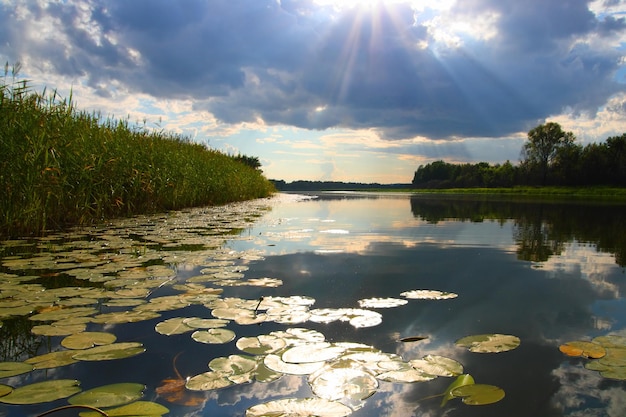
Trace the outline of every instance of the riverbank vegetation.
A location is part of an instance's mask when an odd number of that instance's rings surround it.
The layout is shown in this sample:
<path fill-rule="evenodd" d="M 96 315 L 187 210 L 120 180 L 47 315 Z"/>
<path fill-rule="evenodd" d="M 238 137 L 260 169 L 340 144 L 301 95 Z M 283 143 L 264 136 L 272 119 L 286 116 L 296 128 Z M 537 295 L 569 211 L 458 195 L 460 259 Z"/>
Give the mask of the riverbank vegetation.
<path fill-rule="evenodd" d="M 0 80 L 0 214 L 0 236 L 23 236 L 74 225 L 98 222 L 108 218 L 206 205 L 215 205 L 267 196 L 275 190 L 259 169 L 258 159 L 244 156 L 229 156 L 175 134 L 133 126 L 126 120 L 103 119 L 100 115 L 77 110 L 71 96 L 63 99 L 54 92 L 34 93 L 25 81 L 7 81 L 6 69 L 4 81 Z"/>
<path fill-rule="evenodd" d="M 583 146 L 576 143 L 572 132 L 564 132 L 557 123 L 551 122 L 538 126 L 528 132 L 528 139 L 521 151 L 521 162 L 515 166 L 508 161 L 503 164 L 492 165 L 486 162 L 459 164 L 448 163 L 441 160 L 419 166 L 411 183 L 414 188 L 430 189 L 467 188 L 483 187 L 487 188 L 525 186 L 608 187 L 626 187 L 626 133 L 620 136 L 606 138 L 604 143 L 593 143 Z"/>

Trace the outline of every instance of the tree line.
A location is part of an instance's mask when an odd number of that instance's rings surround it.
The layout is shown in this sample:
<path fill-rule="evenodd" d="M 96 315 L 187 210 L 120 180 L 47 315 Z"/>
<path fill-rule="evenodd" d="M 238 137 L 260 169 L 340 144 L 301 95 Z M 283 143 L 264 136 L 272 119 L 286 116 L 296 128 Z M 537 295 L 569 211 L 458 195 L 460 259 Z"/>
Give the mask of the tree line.
<path fill-rule="evenodd" d="M 589 186 L 593 185 L 626 186 L 626 134 L 607 138 L 604 143 L 593 143 L 583 146 L 577 143 L 573 132 L 564 132 L 558 123 L 549 122 L 534 128 L 528 132 L 528 138 L 521 151 L 520 163 L 515 165 L 508 161 L 502 164 L 493 165 L 486 162 L 458 164 L 447 163 L 441 160 L 419 166 L 414 175 L 412 185 L 417 188 L 432 188 L 507 187 L 522 185 Z"/>

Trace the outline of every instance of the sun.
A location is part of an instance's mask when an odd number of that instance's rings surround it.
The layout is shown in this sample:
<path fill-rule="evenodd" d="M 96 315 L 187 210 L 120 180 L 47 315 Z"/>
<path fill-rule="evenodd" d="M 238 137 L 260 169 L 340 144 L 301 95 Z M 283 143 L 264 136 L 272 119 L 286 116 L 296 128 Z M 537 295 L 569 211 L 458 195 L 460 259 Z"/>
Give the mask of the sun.
<path fill-rule="evenodd" d="M 329 6 L 339 10 L 351 9 L 356 8 L 372 8 L 377 6 L 386 5 L 394 3 L 407 3 L 410 1 L 404 0 L 315 0 L 314 3 L 320 6 Z"/>

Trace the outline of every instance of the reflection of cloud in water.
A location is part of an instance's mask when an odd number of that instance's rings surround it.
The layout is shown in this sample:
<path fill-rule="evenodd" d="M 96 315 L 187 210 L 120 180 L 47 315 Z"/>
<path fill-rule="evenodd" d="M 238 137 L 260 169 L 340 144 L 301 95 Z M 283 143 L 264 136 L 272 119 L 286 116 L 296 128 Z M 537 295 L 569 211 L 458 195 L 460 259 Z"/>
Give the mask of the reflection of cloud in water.
<path fill-rule="evenodd" d="M 251 384 L 236 385 L 215 391 L 210 391 L 208 396 L 209 400 L 215 400 L 220 406 L 237 404 L 245 399 L 254 399 L 256 403 L 260 403 L 270 398 L 293 396 L 304 388 L 308 388 L 304 377 L 300 376 L 285 375 L 276 381 L 265 383 L 256 382 Z"/>
<path fill-rule="evenodd" d="M 555 255 L 546 261 L 540 264 L 542 269 L 552 272 L 553 277 L 558 276 L 559 273 L 579 273 L 582 278 L 586 279 L 593 285 L 597 292 L 601 294 L 605 297 L 616 298 L 620 297 L 619 287 L 614 283 L 606 281 L 606 277 L 609 276 L 611 271 L 615 269 L 615 259 L 613 255 L 606 253 L 599 252 L 594 245 L 590 245 L 576 242 L 572 242 L 565 245 L 564 249 L 560 255 Z"/>
<path fill-rule="evenodd" d="M 602 378 L 598 372 L 588 370 L 584 368 L 582 363 L 571 365 L 564 362 L 560 367 L 554 370 L 553 374 L 560 382 L 559 390 L 554 395 L 552 400 L 555 406 L 568 416 L 579 417 L 599 416 L 606 417 L 623 417 L 626 409 L 626 392 L 621 383 Z"/>

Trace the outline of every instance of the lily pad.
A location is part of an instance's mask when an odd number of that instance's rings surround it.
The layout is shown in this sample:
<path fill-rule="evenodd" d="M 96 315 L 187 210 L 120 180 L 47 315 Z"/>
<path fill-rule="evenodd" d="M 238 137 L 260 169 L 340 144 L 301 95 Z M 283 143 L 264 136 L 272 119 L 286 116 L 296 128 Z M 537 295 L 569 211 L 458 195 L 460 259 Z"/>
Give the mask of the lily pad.
<path fill-rule="evenodd" d="M 156 417 L 161 416 L 169 412 L 169 409 L 157 403 L 145 401 L 136 401 L 136 402 L 115 408 L 106 410 L 106 415 L 110 417 Z M 86 412 L 80 413 L 80 417 L 102 417 L 101 413 L 89 411 L 91 412 Z"/>
<path fill-rule="evenodd" d="M 272 370 L 265 366 L 264 361 L 264 356 L 257 356 L 257 366 L 254 375 L 255 380 L 259 382 L 263 382 L 265 383 L 274 381 L 278 379 L 283 376 L 283 373 Z"/>
<path fill-rule="evenodd" d="M 146 351 L 146 350 L 142 344 L 138 342 L 124 342 L 120 343 L 115 343 L 102 346 L 98 346 L 72 354 L 74 359 L 84 361 L 99 361 L 121 359 L 138 355 Z"/>
<path fill-rule="evenodd" d="M 496 386 L 484 384 L 471 384 L 457 387 L 451 391 L 453 396 L 462 398 L 463 403 L 470 405 L 482 405 L 491 404 L 499 401 L 504 398 L 505 394 L 504 390 Z"/>
<path fill-rule="evenodd" d="M 325 341 L 325 336 L 320 332 L 315 330 L 303 328 L 290 328 L 284 331 L 275 331 L 270 333 L 270 335 L 281 338 L 285 341 L 288 346 L 293 346 L 306 343 L 310 343 L 321 342 Z"/>
<path fill-rule="evenodd" d="M 255 337 L 243 337 L 237 340 L 236 344 L 237 348 L 247 353 L 255 355 L 262 355 L 276 352 L 286 346 L 285 340 L 276 336 L 270 335 L 260 335 Z"/>
<path fill-rule="evenodd" d="M 233 340 L 237 336 L 234 332 L 228 329 L 216 328 L 218 329 L 210 329 L 206 330 L 196 331 L 192 334 L 192 338 L 196 341 L 201 343 L 212 344 L 224 344 L 229 342 Z"/>
<path fill-rule="evenodd" d="M 24 362 L 33 366 L 33 369 L 45 369 L 54 368 L 71 364 L 75 363 L 78 361 L 72 357 L 76 353 L 73 351 L 56 351 L 52 352 L 27 359 Z"/>
<path fill-rule="evenodd" d="M 307 417 L 311 416 L 322 417 L 344 417 L 352 414 L 352 409 L 347 406 L 335 401 L 326 400 L 321 398 L 286 398 L 252 406 L 246 412 L 246 417 L 286 416 L 295 417 Z"/>
<path fill-rule="evenodd" d="M 302 345 L 291 347 L 282 354 L 281 358 L 284 362 L 293 363 L 305 363 L 327 361 L 335 358 L 345 352 L 345 349 L 337 346 L 334 346 L 327 342 L 321 342 L 317 343 L 305 344 Z"/>
<path fill-rule="evenodd" d="M 86 328 L 86 324 L 76 324 L 64 325 L 40 325 L 32 327 L 31 332 L 36 335 L 47 336 L 65 336 L 83 332 Z"/>
<path fill-rule="evenodd" d="M 298 364 L 296 363 L 285 363 L 278 355 L 270 354 L 264 357 L 264 362 L 265 366 L 273 371 L 285 374 L 300 375 L 305 375 L 310 374 L 321 368 L 326 363 L 322 362 L 315 362 Z"/>
<path fill-rule="evenodd" d="M 1 384 L 0 385 L 0 397 L 6 396 L 7 395 L 13 391 L 13 387 L 7 385 Z"/>
<path fill-rule="evenodd" d="M 435 290 L 428 290 L 422 289 L 420 290 L 414 290 L 403 292 L 400 295 L 410 299 L 426 299 L 435 300 L 450 299 L 458 297 L 458 294 L 454 293 Z"/>
<path fill-rule="evenodd" d="M 360 328 L 376 326 L 382 322 L 382 315 L 379 313 L 371 310 L 343 308 L 336 309 L 330 308 L 326 308 L 324 309 L 316 309 L 310 311 L 311 316 L 309 320 L 318 323 L 329 323 L 335 321 L 348 321 L 353 327 Z"/>
<path fill-rule="evenodd" d="M 237 375 L 247 373 L 252 371 L 257 367 L 257 363 L 254 357 L 248 357 L 241 355 L 231 355 L 228 357 L 221 357 L 215 358 L 209 362 L 209 368 L 214 371 L 221 372 L 231 375 Z"/>
<path fill-rule="evenodd" d="M 626 347 L 626 336 L 617 335 L 613 334 L 608 334 L 610 335 L 599 336 L 592 339 L 592 342 L 599 344 L 605 348 L 618 347 Z"/>
<path fill-rule="evenodd" d="M 419 370 L 412 368 L 407 369 L 393 370 L 378 374 L 376 378 L 386 381 L 391 382 L 408 383 L 429 381 L 437 377 L 434 375 L 425 373 Z"/>
<path fill-rule="evenodd" d="M 116 341 L 116 337 L 114 334 L 106 332 L 81 332 L 66 337 L 61 341 L 61 345 L 69 349 L 73 349 L 78 350 L 91 348 L 97 346 L 112 344 Z"/>
<path fill-rule="evenodd" d="M 29 320 L 36 321 L 55 321 L 64 320 L 73 317 L 82 317 L 91 315 L 97 312 L 97 309 L 90 307 L 69 307 L 67 308 L 63 308 L 51 311 L 42 312 L 29 317 Z"/>
<path fill-rule="evenodd" d="M 185 384 L 186 388 L 193 391 L 208 391 L 223 388 L 234 384 L 235 383 L 228 379 L 228 373 L 222 372 L 210 371 L 191 377 Z"/>
<path fill-rule="evenodd" d="M 159 313 L 151 311 L 139 311 L 136 310 L 132 311 L 126 311 L 106 313 L 100 314 L 93 317 L 92 322 L 100 324 L 112 324 L 131 323 L 149 320 L 160 317 Z"/>
<path fill-rule="evenodd" d="M 0 403 L 19 405 L 35 404 L 49 402 L 68 397 L 75 394 L 81 390 L 79 386 L 80 382 L 77 380 L 61 379 L 59 380 L 53 380 L 35 383 L 17 388 L 7 395 L 0 397 Z"/>
<path fill-rule="evenodd" d="M 180 318 L 171 318 L 159 323 L 155 326 L 155 330 L 159 333 L 165 335 L 171 335 L 187 333 L 195 330 L 195 328 L 189 326 L 184 322 L 189 318 L 178 317 Z"/>
<path fill-rule="evenodd" d="M 0 362 L 0 378 L 4 378 L 18 375 L 29 372 L 33 369 L 33 365 L 23 362 Z"/>
<path fill-rule="evenodd" d="M 596 359 L 604 357 L 606 355 L 606 351 L 604 347 L 599 344 L 593 342 L 585 341 L 572 341 L 561 345 L 559 349 L 561 352 L 569 356 L 575 356 L 573 357 L 581 356 Z"/>
<path fill-rule="evenodd" d="M 602 364 L 613 367 L 622 367 L 626 366 L 626 347 L 614 347 L 606 349 L 606 355 L 599 360 Z"/>
<path fill-rule="evenodd" d="M 101 408 L 118 406 L 130 403 L 142 397 L 145 385 L 136 383 L 119 383 L 99 387 L 88 390 L 75 395 L 68 399 L 68 402 L 73 405 L 83 405 Z"/>
<path fill-rule="evenodd" d="M 515 349 L 520 345 L 520 339 L 516 336 L 500 334 L 483 334 L 479 335 L 474 335 L 465 337 L 460 339 L 455 342 L 456 346 L 465 347 L 472 352 L 481 353 L 496 353 L 508 351 Z"/>
<path fill-rule="evenodd" d="M 325 366 L 317 371 L 309 377 L 309 383 L 314 394 L 322 398 L 329 400 L 338 400 L 345 399 L 351 402 L 363 400 L 369 397 L 376 391 L 378 384 L 377 379 L 363 367 L 352 367 L 334 368 L 331 366 Z"/>
<path fill-rule="evenodd" d="M 463 365 L 454 359 L 436 355 L 428 355 L 423 358 L 416 360 L 412 360 L 409 362 L 412 367 L 427 374 L 445 377 L 450 377 L 460 375 L 463 373 Z"/>
<path fill-rule="evenodd" d="M 360 308 L 391 308 L 400 306 L 404 305 L 408 303 L 408 301 L 404 299 L 390 298 L 371 298 L 367 299 L 363 299 L 358 301 Z"/>
<path fill-rule="evenodd" d="M 456 388 L 468 385 L 472 385 L 475 384 L 474 378 L 469 374 L 464 374 L 457 377 L 446 389 L 443 394 L 443 398 L 441 403 L 441 407 L 445 406 L 447 402 L 455 397 L 452 393 Z"/>
<path fill-rule="evenodd" d="M 191 318 L 187 318 L 183 320 L 183 323 L 188 326 L 195 329 L 202 329 L 219 328 L 224 327 L 229 324 L 229 320 L 221 319 L 208 319 L 202 318 L 195 317 Z"/>

